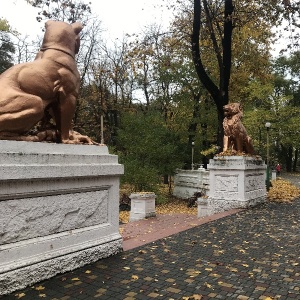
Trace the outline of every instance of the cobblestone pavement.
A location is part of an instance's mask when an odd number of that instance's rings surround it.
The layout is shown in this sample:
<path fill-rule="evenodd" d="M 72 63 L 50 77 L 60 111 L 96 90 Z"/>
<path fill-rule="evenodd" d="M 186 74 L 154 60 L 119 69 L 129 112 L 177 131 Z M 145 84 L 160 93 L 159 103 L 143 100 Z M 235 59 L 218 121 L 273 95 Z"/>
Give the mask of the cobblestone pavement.
<path fill-rule="evenodd" d="M 210 299 L 269 299 L 300 299 L 300 236 L 299 231 L 300 199 L 288 204 L 268 203 L 221 218 L 133 249 L 65 274 L 60 275 L 29 288 L 0 298 L 4 300 L 19 299 L 33 300 L 42 298 L 55 300 L 80 299 L 124 299 L 128 300 L 139 299 Z"/>

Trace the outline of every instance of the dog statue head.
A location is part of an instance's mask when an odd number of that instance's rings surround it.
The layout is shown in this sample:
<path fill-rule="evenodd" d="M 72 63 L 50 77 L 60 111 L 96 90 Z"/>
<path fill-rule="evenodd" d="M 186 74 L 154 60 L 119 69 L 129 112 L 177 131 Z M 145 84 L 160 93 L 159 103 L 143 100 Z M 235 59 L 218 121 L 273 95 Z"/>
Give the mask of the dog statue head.
<path fill-rule="evenodd" d="M 79 34 L 83 28 L 81 23 L 77 22 L 70 24 L 65 23 L 65 22 L 49 20 L 45 24 L 46 31 L 45 32 L 43 42 L 40 50 L 52 49 L 56 49 L 67 53 L 73 57 L 78 53 L 80 45 L 80 38 Z"/>
<path fill-rule="evenodd" d="M 243 111 L 242 106 L 240 103 L 231 103 L 224 106 L 223 105 L 224 116 L 229 119 L 233 116 L 235 115 L 239 115 L 240 119 L 243 115 Z"/>

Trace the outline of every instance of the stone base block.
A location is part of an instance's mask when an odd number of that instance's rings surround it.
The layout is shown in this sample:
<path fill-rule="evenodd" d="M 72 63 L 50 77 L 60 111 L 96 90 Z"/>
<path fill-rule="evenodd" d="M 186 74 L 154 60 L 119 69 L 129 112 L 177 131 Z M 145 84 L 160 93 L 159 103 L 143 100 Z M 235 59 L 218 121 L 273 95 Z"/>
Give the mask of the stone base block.
<path fill-rule="evenodd" d="M 123 167 L 117 162 L 117 156 L 109 154 L 106 146 L 69 145 L 7 141 L 0 141 L 0 295 L 9 293 L 60 273 L 71 270 L 116 253 L 122 250 L 122 239 L 119 233 L 119 178 L 123 171 Z"/>
<path fill-rule="evenodd" d="M 211 215 L 210 206 L 208 204 L 208 199 L 206 198 L 198 198 L 197 203 L 197 209 L 198 207 L 197 214 L 198 218 L 205 217 Z"/>
<path fill-rule="evenodd" d="M 261 197 L 263 198 L 259 198 L 245 201 L 231 200 L 233 201 L 228 200 L 218 199 L 211 199 L 211 198 L 208 200 L 209 214 L 210 215 L 217 213 L 218 213 L 229 210 L 238 208 L 239 209 L 244 209 L 248 208 L 253 207 L 266 201 L 266 197 Z"/>
<path fill-rule="evenodd" d="M 82 250 L 72 253 L 58 256 L 48 260 L 38 260 L 33 264 L 24 264 L 24 266 L 0 274 L 0 294 L 7 294 L 34 284 L 37 282 L 50 278 L 58 274 L 73 270 L 75 269 L 94 262 L 100 259 L 119 253 L 122 249 L 122 239 L 117 235 L 108 237 L 106 240 L 99 241 L 97 246 L 86 248 L 86 245 L 82 245 Z"/>
<path fill-rule="evenodd" d="M 131 200 L 131 202 L 130 221 L 135 221 L 151 217 L 155 217 L 156 216 L 155 207 L 155 203 L 156 195 L 153 193 L 144 193 L 146 194 L 140 193 L 135 193 L 137 194 L 132 194 L 129 196 Z"/>
<path fill-rule="evenodd" d="M 235 208 L 246 208 L 266 201 L 266 188 L 265 184 L 266 174 L 266 166 L 260 157 L 236 156 L 220 156 L 210 160 L 208 167 L 210 174 L 210 191 L 208 200 L 208 204 L 211 214 L 217 213 Z"/>

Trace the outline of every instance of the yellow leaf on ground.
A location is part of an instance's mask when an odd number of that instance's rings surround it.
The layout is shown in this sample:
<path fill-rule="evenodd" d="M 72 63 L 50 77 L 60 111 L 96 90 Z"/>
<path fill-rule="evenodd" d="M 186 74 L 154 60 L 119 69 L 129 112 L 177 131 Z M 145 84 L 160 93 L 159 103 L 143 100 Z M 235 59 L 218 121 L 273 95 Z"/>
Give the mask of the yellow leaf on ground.
<path fill-rule="evenodd" d="M 40 291 L 45 289 L 45 287 L 41 286 L 39 286 L 35 288 L 35 290 Z"/>
<path fill-rule="evenodd" d="M 85 272 L 86 274 L 90 274 L 92 272 L 90 270 L 86 270 Z"/>
<path fill-rule="evenodd" d="M 16 294 L 16 297 L 19 299 L 25 296 L 27 294 L 23 293 L 19 293 L 21 294 Z"/>
<path fill-rule="evenodd" d="M 136 275 L 132 275 L 132 279 L 134 280 L 138 280 L 139 277 Z"/>
<path fill-rule="evenodd" d="M 73 278 L 70 280 L 75 281 L 80 281 L 80 279 L 78 278 Z"/>
<path fill-rule="evenodd" d="M 46 298 L 46 294 L 39 294 L 39 297 L 42 298 Z"/>

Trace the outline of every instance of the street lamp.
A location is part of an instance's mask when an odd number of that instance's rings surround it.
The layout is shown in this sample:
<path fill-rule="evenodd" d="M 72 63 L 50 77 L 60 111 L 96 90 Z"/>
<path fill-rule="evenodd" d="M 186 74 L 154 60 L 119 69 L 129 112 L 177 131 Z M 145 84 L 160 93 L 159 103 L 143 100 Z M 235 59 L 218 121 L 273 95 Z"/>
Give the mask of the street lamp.
<path fill-rule="evenodd" d="M 196 143 L 192 142 L 192 160 L 191 169 L 194 170 L 194 148 L 195 144 Z"/>
<path fill-rule="evenodd" d="M 266 182 L 267 190 L 269 190 L 270 184 L 270 177 L 269 160 L 269 132 L 271 125 L 271 123 L 270 122 L 266 122 L 265 125 L 267 132 L 267 171 Z"/>

